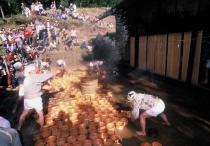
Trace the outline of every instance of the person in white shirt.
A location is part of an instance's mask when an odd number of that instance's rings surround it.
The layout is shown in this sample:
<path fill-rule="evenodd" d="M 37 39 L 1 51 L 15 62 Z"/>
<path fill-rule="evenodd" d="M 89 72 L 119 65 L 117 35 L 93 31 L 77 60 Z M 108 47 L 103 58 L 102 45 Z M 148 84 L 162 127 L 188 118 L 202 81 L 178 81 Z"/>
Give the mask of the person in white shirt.
<path fill-rule="evenodd" d="M 39 6 L 36 2 L 35 7 L 36 16 L 37 14 L 38 16 L 40 12 L 39 11 Z"/>
<path fill-rule="evenodd" d="M 29 8 L 27 7 L 25 7 L 25 13 L 26 17 L 31 16 L 31 12 Z"/>
<path fill-rule="evenodd" d="M 43 4 L 39 2 L 38 1 L 39 11 L 41 13 L 43 9 Z"/>
<path fill-rule="evenodd" d="M 77 31 L 73 28 L 71 31 L 71 35 L 72 41 L 75 37 L 76 39 L 76 33 Z"/>

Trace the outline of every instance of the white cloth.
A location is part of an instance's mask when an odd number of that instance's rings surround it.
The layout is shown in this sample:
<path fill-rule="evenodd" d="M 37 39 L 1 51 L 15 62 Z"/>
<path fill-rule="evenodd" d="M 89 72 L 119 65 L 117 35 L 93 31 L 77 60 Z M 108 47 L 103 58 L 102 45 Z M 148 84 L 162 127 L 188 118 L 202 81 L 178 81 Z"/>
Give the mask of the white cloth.
<path fill-rule="evenodd" d="M 42 110 L 43 108 L 42 98 L 40 97 L 36 98 L 30 99 L 24 99 L 24 110 L 26 110 L 33 109 L 33 108 L 37 110 L 38 111 Z"/>
<path fill-rule="evenodd" d="M 22 65 L 22 63 L 21 62 L 17 62 L 13 65 L 15 69 L 19 69 Z"/>
<path fill-rule="evenodd" d="M 24 96 L 24 88 L 23 84 L 19 84 L 19 96 Z"/>
<path fill-rule="evenodd" d="M 165 107 L 165 104 L 164 103 L 160 98 L 156 106 L 148 110 L 146 110 L 146 114 L 147 113 L 152 116 L 155 117 L 157 116 L 164 111 Z"/>

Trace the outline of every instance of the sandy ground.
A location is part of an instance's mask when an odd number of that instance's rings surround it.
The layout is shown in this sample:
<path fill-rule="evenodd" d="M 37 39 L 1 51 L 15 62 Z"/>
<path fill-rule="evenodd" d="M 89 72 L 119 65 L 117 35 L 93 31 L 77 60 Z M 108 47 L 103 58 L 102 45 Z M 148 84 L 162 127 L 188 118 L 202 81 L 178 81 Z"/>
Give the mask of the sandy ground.
<path fill-rule="evenodd" d="M 134 122 L 129 121 L 127 126 L 122 130 L 116 130 L 116 132 L 120 137 L 119 142 L 124 146 L 140 146 L 141 143 L 146 141 L 150 143 L 154 141 L 158 141 L 164 146 L 195 146 L 200 145 L 205 146 L 210 145 L 209 136 L 210 138 L 210 129 L 209 131 L 210 123 L 208 118 L 209 112 L 205 110 L 205 113 L 201 114 L 201 110 L 197 107 L 200 107 L 202 103 L 195 103 L 194 101 L 190 101 L 186 93 L 182 91 L 165 84 L 156 82 L 154 83 L 133 75 L 128 72 L 124 72 L 123 74 L 118 77 L 118 79 L 110 83 L 113 94 L 112 100 L 114 100 L 121 108 L 125 107 L 127 93 L 132 90 L 143 93 L 147 93 L 152 94 L 158 96 L 165 102 L 166 106 L 165 112 L 168 117 L 171 127 L 161 125 L 162 120 L 160 117 L 152 118 L 148 119 L 146 129 L 152 128 L 156 128 L 159 132 L 157 138 L 152 138 L 147 135 L 145 137 L 136 135 L 136 130 L 140 130 L 139 119 Z M 32 133 L 40 128 L 38 125 L 32 117 L 24 123 L 21 130 L 22 136 L 23 146 L 32 146 L 35 142 L 32 138 Z M 15 114 L 10 112 L 6 113 L 1 112 L 0 114 L 9 120 L 14 128 L 17 124 L 13 122 L 14 117 L 19 117 L 22 111 L 22 107 L 20 106 Z M 3 103 L 6 105 L 10 105 L 14 102 L 17 97 L 17 92 L 13 92 L 9 91 L 11 92 L 7 92 L 8 99 Z M 82 72 L 86 71 L 86 68 L 73 68 L 69 71 L 78 72 Z"/>

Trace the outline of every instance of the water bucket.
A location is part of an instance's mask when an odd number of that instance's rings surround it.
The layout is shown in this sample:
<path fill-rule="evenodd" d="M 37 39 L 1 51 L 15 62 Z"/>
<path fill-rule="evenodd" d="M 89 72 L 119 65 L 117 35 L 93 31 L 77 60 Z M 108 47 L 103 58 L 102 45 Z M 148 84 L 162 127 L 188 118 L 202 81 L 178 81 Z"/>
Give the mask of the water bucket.
<path fill-rule="evenodd" d="M 97 89 L 98 85 L 98 78 L 94 77 L 83 77 L 81 80 L 81 92 L 84 94 L 96 94 Z"/>

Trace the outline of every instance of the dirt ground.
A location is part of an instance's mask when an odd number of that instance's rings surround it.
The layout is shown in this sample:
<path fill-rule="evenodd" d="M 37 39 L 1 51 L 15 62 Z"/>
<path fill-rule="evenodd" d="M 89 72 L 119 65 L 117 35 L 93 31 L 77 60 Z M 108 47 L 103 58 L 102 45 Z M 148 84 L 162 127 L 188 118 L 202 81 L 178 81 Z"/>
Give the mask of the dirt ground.
<path fill-rule="evenodd" d="M 198 96 L 191 93 L 187 93 L 182 90 L 160 82 L 153 82 L 149 81 L 142 77 L 138 77 L 134 72 L 123 70 L 121 70 L 121 73 L 117 79 L 117 80 L 111 82 L 111 90 L 113 91 L 113 95 L 112 99 L 123 108 L 125 106 L 127 93 L 132 90 L 143 93 L 147 93 L 152 94 L 159 97 L 165 102 L 166 106 L 165 112 L 168 118 L 171 125 L 170 127 L 161 125 L 161 121 L 162 122 L 160 117 L 152 118 L 148 119 L 146 129 L 152 128 L 156 128 L 158 130 L 158 134 L 157 138 L 152 138 L 148 136 L 143 137 L 136 134 L 136 130 L 140 130 L 139 119 L 134 122 L 129 121 L 127 126 L 122 130 L 116 130 L 116 132 L 120 137 L 120 143 L 124 146 L 140 146 L 141 143 L 146 141 L 150 143 L 154 141 L 160 142 L 164 146 L 206 146 L 210 145 L 210 139 L 209 141 L 210 134 L 209 107 L 207 110 L 203 104 L 194 100 L 193 100 L 192 96 Z M 24 146 L 33 146 L 35 142 L 32 138 L 32 133 L 40 128 L 35 121 L 33 117 L 30 117 L 23 125 L 21 131 L 22 135 L 21 138 Z M 22 111 L 22 106 L 20 106 L 15 114 L 10 112 L 0 111 L 0 115 L 8 119 L 14 128 L 17 124 L 14 119 L 15 117 L 19 117 Z M 17 91 L 11 91 L 7 93 L 7 100 L 5 100 L 3 104 L 11 107 L 17 97 Z M 75 68 L 70 71 L 75 72 L 82 72 L 88 70 L 85 68 Z M 45 98 L 46 94 L 41 97 Z"/>

